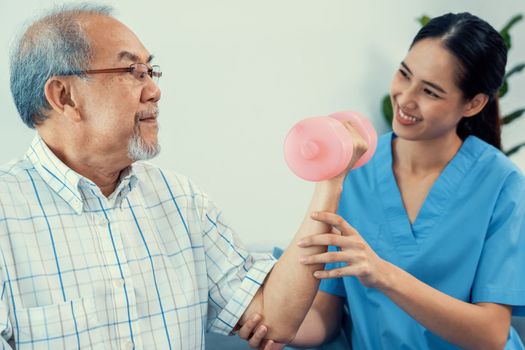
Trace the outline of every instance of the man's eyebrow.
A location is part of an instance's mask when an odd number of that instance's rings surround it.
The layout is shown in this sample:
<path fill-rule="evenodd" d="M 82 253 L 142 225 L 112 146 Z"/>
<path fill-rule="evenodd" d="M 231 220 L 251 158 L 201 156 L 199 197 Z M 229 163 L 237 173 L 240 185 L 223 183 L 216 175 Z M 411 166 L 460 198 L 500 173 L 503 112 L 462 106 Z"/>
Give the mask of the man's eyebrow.
<path fill-rule="evenodd" d="M 122 51 L 118 53 L 117 57 L 119 61 L 121 61 L 125 59 L 135 62 L 139 62 L 141 61 L 139 57 L 135 54 L 128 51 Z M 150 63 L 154 58 L 154 55 L 149 54 L 148 59 L 147 58 L 146 63 Z"/>
<path fill-rule="evenodd" d="M 423 83 L 430 86 L 444 94 L 448 94 L 447 93 L 443 88 L 436 84 L 426 80 L 422 80 Z M 403 60 L 400 64 L 406 70 L 407 70 L 410 75 L 414 75 L 413 74 L 409 68 Z"/>

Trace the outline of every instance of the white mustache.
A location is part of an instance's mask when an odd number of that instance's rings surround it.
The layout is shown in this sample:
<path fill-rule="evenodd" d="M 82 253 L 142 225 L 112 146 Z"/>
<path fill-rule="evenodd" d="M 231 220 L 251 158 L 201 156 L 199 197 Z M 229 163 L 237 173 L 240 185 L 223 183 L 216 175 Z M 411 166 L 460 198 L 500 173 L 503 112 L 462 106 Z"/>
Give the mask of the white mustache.
<path fill-rule="evenodd" d="M 136 115 L 136 121 L 149 118 L 157 118 L 159 114 L 159 110 L 158 106 L 155 106 L 153 107 L 143 111 L 138 112 Z"/>

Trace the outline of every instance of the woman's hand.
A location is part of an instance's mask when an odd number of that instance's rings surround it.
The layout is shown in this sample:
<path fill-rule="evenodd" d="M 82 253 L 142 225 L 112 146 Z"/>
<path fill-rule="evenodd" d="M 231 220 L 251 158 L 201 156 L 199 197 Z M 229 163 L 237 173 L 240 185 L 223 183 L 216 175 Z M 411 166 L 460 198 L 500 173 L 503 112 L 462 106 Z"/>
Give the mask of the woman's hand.
<path fill-rule="evenodd" d="M 332 226 L 332 232 L 313 235 L 303 239 L 297 244 L 301 247 L 320 246 L 320 245 L 340 247 L 340 251 L 317 254 L 309 256 L 303 256 L 300 261 L 304 264 L 323 264 L 337 262 L 341 262 L 346 263 L 346 266 L 330 270 L 315 271 L 314 276 L 321 279 L 328 278 L 334 278 L 346 276 L 355 276 L 359 279 L 361 283 L 367 287 L 380 289 L 387 288 L 389 283 L 389 272 L 392 265 L 379 257 L 355 229 L 348 224 L 343 218 L 335 214 L 327 212 L 318 212 L 311 215 L 312 219 Z"/>
<path fill-rule="evenodd" d="M 264 324 L 260 324 L 262 317 L 257 313 L 255 313 L 247 320 L 245 324 L 240 327 L 238 331 L 236 331 L 240 338 L 246 340 L 251 348 L 262 350 L 280 350 L 284 348 L 285 344 L 274 343 L 272 340 L 265 339 L 268 329 Z"/>

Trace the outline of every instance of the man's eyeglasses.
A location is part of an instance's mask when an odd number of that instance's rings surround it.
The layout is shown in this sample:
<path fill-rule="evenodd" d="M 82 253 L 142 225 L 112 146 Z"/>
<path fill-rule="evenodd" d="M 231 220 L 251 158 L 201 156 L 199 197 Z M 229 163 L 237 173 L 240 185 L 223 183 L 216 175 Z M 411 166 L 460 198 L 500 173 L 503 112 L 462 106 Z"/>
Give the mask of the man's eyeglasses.
<path fill-rule="evenodd" d="M 151 67 L 143 63 L 134 63 L 128 67 L 88 70 L 81 72 L 83 74 L 88 74 L 111 73 L 122 73 L 127 72 L 134 76 L 138 81 L 143 82 L 145 81 L 147 76 L 153 79 L 156 84 L 163 73 L 160 70 L 160 66 L 156 65 L 151 66 Z"/>

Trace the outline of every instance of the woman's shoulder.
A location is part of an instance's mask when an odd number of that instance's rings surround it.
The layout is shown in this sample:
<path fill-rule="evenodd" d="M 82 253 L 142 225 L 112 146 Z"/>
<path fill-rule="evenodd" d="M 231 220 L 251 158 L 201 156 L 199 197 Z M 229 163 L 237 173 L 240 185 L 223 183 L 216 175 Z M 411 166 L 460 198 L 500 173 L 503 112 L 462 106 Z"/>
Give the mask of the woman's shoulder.
<path fill-rule="evenodd" d="M 466 152 L 477 158 L 474 165 L 480 171 L 485 172 L 486 176 L 493 176 L 505 178 L 510 177 L 523 182 L 525 179 L 522 170 L 506 155 L 500 150 L 475 136 L 470 136 L 465 140 Z"/>
<path fill-rule="evenodd" d="M 494 195 L 495 203 L 499 203 L 499 205 L 516 204 L 525 201 L 525 177 L 522 171 L 514 162 L 499 149 L 474 136 L 469 136 L 465 141 L 469 152 L 476 156 L 475 162 L 473 162 L 470 170 L 466 175 L 470 180 L 469 182 L 471 187 L 482 193 L 491 193 Z"/>

